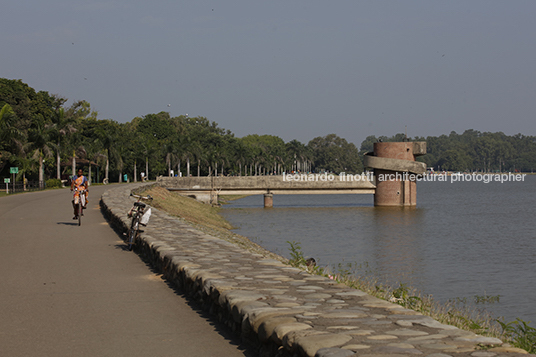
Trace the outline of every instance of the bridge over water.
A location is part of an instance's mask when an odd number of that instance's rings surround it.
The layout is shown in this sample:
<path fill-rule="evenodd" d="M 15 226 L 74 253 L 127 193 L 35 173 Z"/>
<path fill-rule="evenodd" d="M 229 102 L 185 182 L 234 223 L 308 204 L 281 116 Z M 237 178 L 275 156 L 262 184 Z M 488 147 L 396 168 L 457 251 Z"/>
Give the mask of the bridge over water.
<path fill-rule="evenodd" d="M 217 202 L 218 195 L 264 195 L 264 207 L 271 207 L 273 203 L 273 195 L 288 194 L 375 194 L 376 185 L 370 179 L 372 175 L 342 175 L 312 174 L 308 175 L 286 175 L 227 177 L 158 177 L 157 183 L 171 191 L 175 191 L 207 203 Z"/>
<path fill-rule="evenodd" d="M 374 175 L 347 175 L 343 173 L 339 175 L 317 174 L 258 176 L 230 177 L 158 177 L 157 182 L 168 189 L 190 196 L 207 203 L 216 203 L 219 195 L 253 195 L 264 194 L 264 207 L 273 207 L 273 194 L 374 194 L 374 206 L 416 206 L 416 176 L 426 173 L 426 167 L 424 163 L 415 161 L 415 157 L 426 154 L 426 142 L 376 142 L 374 146 L 374 152 L 368 153 L 363 160 L 365 167 L 374 169 Z M 381 179 L 386 177 L 390 179 Z"/>

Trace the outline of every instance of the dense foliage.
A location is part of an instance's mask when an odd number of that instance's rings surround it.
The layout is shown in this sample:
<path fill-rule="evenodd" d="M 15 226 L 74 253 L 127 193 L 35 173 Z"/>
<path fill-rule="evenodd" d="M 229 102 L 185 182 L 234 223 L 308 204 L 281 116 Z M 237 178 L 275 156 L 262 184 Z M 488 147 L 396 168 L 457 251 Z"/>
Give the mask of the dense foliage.
<path fill-rule="evenodd" d="M 343 166 L 347 172 L 357 173 L 363 170 L 356 146 L 333 134 L 320 138 L 314 138 L 308 146 L 296 140 L 285 143 L 280 137 L 268 135 L 250 135 L 238 139 L 229 131 L 203 117 L 190 117 L 186 116 L 170 117 L 169 113 L 163 112 L 137 117 L 126 123 L 118 123 L 111 119 L 97 120 L 97 113 L 92 111 L 89 103 L 82 101 L 76 102 L 69 107 L 65 107 L 66 99 L 46 92 L 37 92 L 20 80 L 0 79 L 0 175 L 7 177 L 11 166 L 19 166 L 19 181 L 24 176 L 42 181 L 46 178 L 67 178 L 73 171 L 73 165 L 84 167 L 86 174 L 91 166 L 92 180 L 101 181 L 107 177 L 110 181 L 122 181 L 125 173 L 130 180 L 139 179 L 142 171 L 152 179 L 159 175 L 179 174 L 188 175 L 247 175 L 278 174 L 291 171 L 312 172 L 328 171 L 339 172 Z"/>
<path fill-rule="evenodd" d="M 130 180 L 139 179 L 142 171 L 151 179 L 161 175 L 179 174 L 186 175 L 263 175 L 294 171 L 305 172 L 335 172 L 360 173 L 363 169 L 361 156 L 371 150 L 375 141 L 405 141 L 403 133 L 388 137 L 369 136 L 362 142 L 360 150 L 352 143 L 334 134 L 314 138 L 306 144 L 293 140 L 286 143 L 279 137 L 270 135 L 249 135 L 239 139 L 207 118 L 182 116 L 171 117 L 167 111 L 138 117 L 125 124 L 109 119 L 99 120 L 88 102 L 81 100 L 66 108 L 67 99 L 41 91 L 37 92 L 22 81 L 0 78 L 0 176 L 8 177 L 11 165 L 19 168 L 18 181 L 25 177 L 31 180 L 66 179 L 73 171 L 75 166 L 83 167 L 93 181 L 122 181 L 125 173 Z M 536 138 L 522 135 L 507 136 L 502 133 L 481 133 L 471 129 L 460 135 L 453 132 L 447 136 L 412 139 L 427 141 L 428 153 L 421 159 L 436 170 L 477 171 L 518 170 L 531 172 L 536 163 Z"/>
<path fill-rule="evenodd" d="M 508 136 L 501 132 L 496 133 L 482 132 L 471 129 L 459 134 L 453 131 L 448 135 L 421 137 L 413 138 L 409 141 L 427 141 L 427 154 L 419 158 L 419 161 L 423 161 L 430 167 L 437 171 L 487 172 L 532 172 L 536 165 L 536 137 L 519 134 L 512 136 Z M 405 139 L 404 134 L 398 134 L 392 137 L 381 136 L 377 138 L 373 136 L 367 137 L 361 144 L 361 153 L 372 151 L 373 143 L 377 141 L 401 141 Z"/>

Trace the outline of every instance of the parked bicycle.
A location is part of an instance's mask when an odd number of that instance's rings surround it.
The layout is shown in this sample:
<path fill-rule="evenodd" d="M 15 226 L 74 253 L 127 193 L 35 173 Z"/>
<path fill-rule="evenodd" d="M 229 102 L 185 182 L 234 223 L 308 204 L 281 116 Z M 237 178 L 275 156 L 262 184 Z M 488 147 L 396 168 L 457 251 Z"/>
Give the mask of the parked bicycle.
<path fill-rule="evenodd" d="M 131 251 L 135 243 L 140 232 L 140 226 L 146 226 L 148 222 L 151 215 L 151 208 L 146 209 L 147 205 L 140 200 L 152 200 L 152 198 L 149 194 L 147 197 L 131 194 L 132 197 L 138 198 L 138 202 L 135 202 L 133 206 L 128 213 L 128 217 L 132 218 L 131 224 L 127 234 L 127 240 L 128 250 Z"/>

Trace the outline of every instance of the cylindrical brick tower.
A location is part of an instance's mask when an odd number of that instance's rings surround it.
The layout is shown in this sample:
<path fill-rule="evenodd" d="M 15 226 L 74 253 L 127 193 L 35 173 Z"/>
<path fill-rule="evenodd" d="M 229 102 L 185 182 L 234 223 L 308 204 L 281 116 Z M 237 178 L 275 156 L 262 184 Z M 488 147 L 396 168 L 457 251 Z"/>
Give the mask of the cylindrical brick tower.
<path fill-rule="evenodd" d="M 374 169 L 376 184 L 376 189 L 374 197 L 374 206 L 416 206 L 416 175 L 423 174 L 427 171 L 424 163 L 414 161 L 416 156 L 425 154 L 426 150 L 426 143 L 422 142 L 378 142 L 374 144 L 374 152 L 366 155 L 364 161 L 365 166 Z"/>

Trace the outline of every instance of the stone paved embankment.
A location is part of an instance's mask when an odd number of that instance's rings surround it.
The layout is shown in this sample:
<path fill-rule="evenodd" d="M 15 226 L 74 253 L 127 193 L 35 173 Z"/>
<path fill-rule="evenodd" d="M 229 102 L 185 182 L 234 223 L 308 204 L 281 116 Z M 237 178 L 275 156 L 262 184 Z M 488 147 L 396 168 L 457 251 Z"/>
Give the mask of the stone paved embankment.
<path fill-rule="evenodd" d="M 510 346 L 495 338 L 484 337 L 446 325 L 395 304 L 371 296 L 359 290 L 349 288 L 326 278 L 308 273 L 246 250 L 226 241 L 201 232 L 178 218 L 153 208 L 151 220 L 141 235 L 136 251 L 150 261 L 170 281 L 203 305 L 214 316 L 225 323 L 236 333 L 259 348 L 259 356 L 305 356 L 314 357 L 379 356 L 424 356 L 435 357 L 462 356 L 483 357 L 527 355 L 525 351 Z M 101 204 L 110 221 L 126 231 L 129 221 L 127 214 L 134 200 L 128 196 L 135 185 L 122 185 L 103 193 Z"/>

